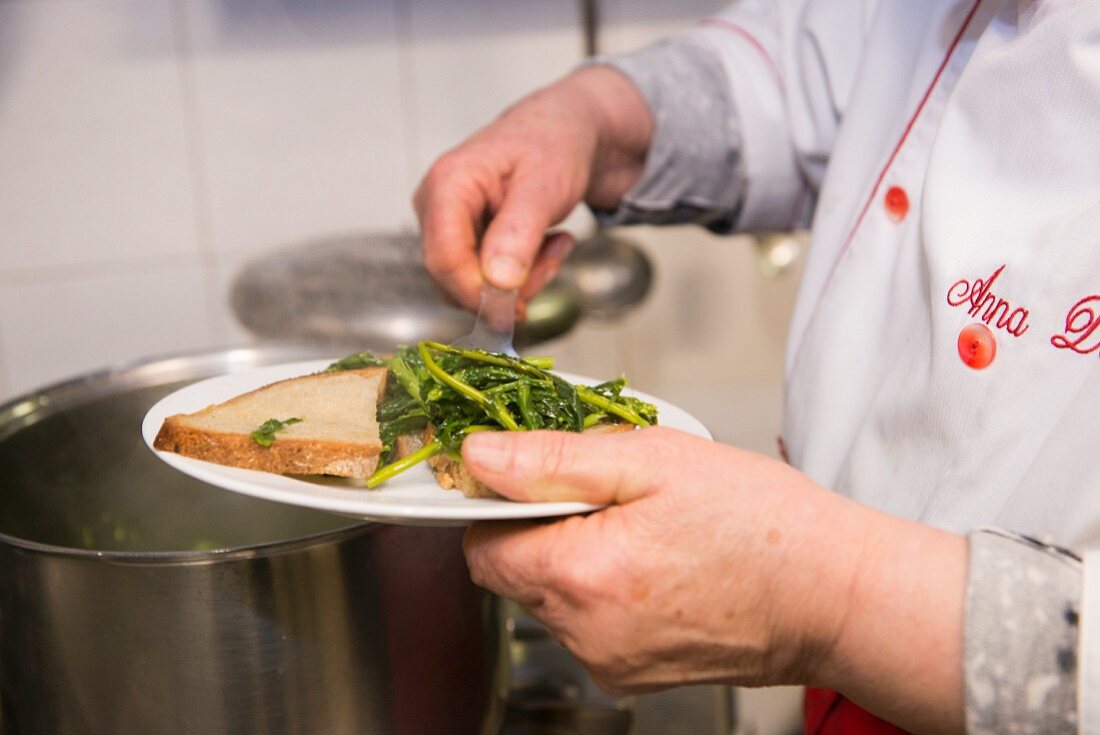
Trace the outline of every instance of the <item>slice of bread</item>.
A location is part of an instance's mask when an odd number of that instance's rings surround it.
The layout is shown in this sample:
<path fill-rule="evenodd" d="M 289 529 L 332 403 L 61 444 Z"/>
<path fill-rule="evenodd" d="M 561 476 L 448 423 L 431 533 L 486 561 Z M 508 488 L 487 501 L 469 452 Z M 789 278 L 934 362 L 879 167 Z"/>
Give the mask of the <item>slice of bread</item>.
<path fill-rule="evenodd" d="M 190 414 L 179 414 L 166 418 L 154 442 L 154 448 L 218 464 L 282 474 L 304 474 L 365 478 L 376 469 L 382 447 L 377 420 L 377 405 L 385 391 L 387 368 L 368 368 L 310 375 L 277 382 Z M 277 432 L 270 446 L 261 446 L 250 435 L 269 419 L 284 420 L 301 417 L 301 422 L 292 424 Z"/>

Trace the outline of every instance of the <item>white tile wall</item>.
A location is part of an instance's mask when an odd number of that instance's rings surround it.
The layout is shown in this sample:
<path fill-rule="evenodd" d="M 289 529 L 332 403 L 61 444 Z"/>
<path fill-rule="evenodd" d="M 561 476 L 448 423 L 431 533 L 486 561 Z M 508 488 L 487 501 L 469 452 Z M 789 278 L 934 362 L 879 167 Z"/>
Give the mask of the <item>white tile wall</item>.
<path fill-rule="evenodd" d="M 182 0 L 181 9 L 196 116 L 199 151 L 198 173 L 207 199 L 209 247 L 214 253 L 263 250 L 336 232 L 367 229 L 388 230 L 412 224 L 408 195 L 411 185 L 402 141 L 401 96 L 393 1 L 360 2 L 321 0 L 305 3 Z"/>
<path fill-rule="evenodd" d="M 408 31 L 411 42 L 411 61 L 415 82 L 413 93 L 417 142 L 416 169 L 417 179 L 436 157 L 488 122 L 512 102 L 574 68 L 582 59 L 577 0 L 521 0 L 503 3 L 498 0 L 412 0 L 409 4 Z"/>
<path fill-rule="evenodd" d="M 656 0 L 600 0 L 602 28 L 600 43 L 601 53 L 614 53 L 631 50 L 685 29 L 730 4 L 730 0 L 683 0 L 673 3 Z"/>
<path fill-rule="evenodd" d="M 169 0 L 104 0 L 98 2 L 62 1 L 0 3 L 0 306 L 1 398 L 43 382 L 174 345 L 160 328 L 181 325 L 178 342 L 189 346 L 206 337 L 205 310 L 178 318 L 163 307 L 145 308 L 145 302 L 158 294 L 148 286 L 155 282 L 185 311 L 196 294 L 201 304 L 195 210 L 187 158 L 184 110 Z"/>
<path fill-rule="evenodd" d="M 203 245 L 208 257 L 208 300 L 213 341 L 219 345 L 247 342 L 250 338 L 231 314 L 226 296 L 233 280 L 244 263 L 277 247 L 314 241 L 334 233 L 412 228 L 413 217 L 408 201 L 411 184 L 402 101 L 403 94 L 394 2 L 385 0 L 367 2 L 257 3 L 210 0 L 180 0 L 180 21 L 186 84 L 192 107 L 195 147 L 195 177 L 202 201 Z"/>
<path fill-rule="evenodd" d="M 229 297 L 236 279 L 249 264 L 263 257 L 263 253 L 255 250 L 236 249 L 217 252 L 214 267 L 208 278 L 208 286 L 214 294 L 209 300 L 211 315 L 211 336 L 213 345 L 220 347 L 240 346 L 260 341 L 249 333 L 237 320 L 232 312 Z"/>
<path fill-rule="evenodd" d="M 173 347 L 222 345 L 249 340 L 227 309 L 227 291 L 242 264 L 269 249 L 341 232 L 412 228 L 409 193 L 429 163 L 521 95 L 575 67 L 583 55 L 577 2 L 573 0 L 313 0 L 304 3 L 275 0 L 9 0 L 0 4 L 0 286 L 8 305 L 27 294 L 49 294 L 59 308 L 37 316 L 36 329 L 28 328 L 26 309 L 0 309 L 0 398 L 56 371 L 53 335 L 110 326 L 90 312 L 114 313 L 100 298 L 75 298 L 111 278 L 115 304 L 142 303 L 146 282 L 194 290 L 176 304 L 178 317 L 189 325 L 178 342 L 165 344 L 156 314 L 128 314 L 129 329 L 70 344 L 63 369 L 70 374 L 92 370 L 111 358 L 95 345 L 111 344 L 121 356 L 150 355 Z M 605 48 L 641 41 L 689 23 L 711 4 L 695 0 L 681 7 L 644 0 L 605 0 Z M 589 220 L 581 211 L 569 221 L 583 231 Z"/>
<path fill-rule="evenodd" d="M 193 254 L 166 259 L 159 268 L 117 268 L 88 277 L 68 277 L 0 283 L 0 311 L 5 318 L 0 338 L 4 355 L 8 358 L 9 390 L 14 394 L 97 368 L 122 364 L 148 355 L 198 349 L 209 343 L 209 332 L 205 312 L 202 270 L 198 257 Z"/>
<path fill-rule="evenodd" d="M 8 272 L 75 263 L 196 252 L 193 204 L 186 160 L 183 108 L 173 44 L 169 0 L 104 0 L 95 3 L 78 1 L 0 3 L 0 253 L 0 271 Z"/>

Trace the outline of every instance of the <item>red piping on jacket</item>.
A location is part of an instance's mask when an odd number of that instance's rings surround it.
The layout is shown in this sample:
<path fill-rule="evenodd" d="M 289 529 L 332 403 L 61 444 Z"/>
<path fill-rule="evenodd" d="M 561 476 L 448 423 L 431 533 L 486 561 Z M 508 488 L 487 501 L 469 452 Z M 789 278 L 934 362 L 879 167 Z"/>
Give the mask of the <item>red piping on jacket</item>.
<path fill-rule="evenodd" d="M 781 89 L 785 89 L 784 78 L 779 66 L 769 53 L 763 43 L 750 32 L 743 27 L 728 20 L 717 18 L 709 18 L 700 22 L 699 26 L 711 26 L 729 31 L 743 38 L 761 55 Z"/>
<path fill-rule="evenodd" d="M 818 297 L 818 306 L 824 297 L 837 271 L 839 264 L 846 253 L 872 204 L 885 177 L 911 132 L 962 38 L 971 23 L 982 0 L 976 0 L 973 4 L 947 50 L 943 60 L 903 131 L 886 162 L 880 171 L 870 192 L 830 269 Z M 798 353 L 794 358 L 796 363 L 807 335 L 814 324 L 816 316 L 820 310 L 815 307 L 796 346 Z"/>

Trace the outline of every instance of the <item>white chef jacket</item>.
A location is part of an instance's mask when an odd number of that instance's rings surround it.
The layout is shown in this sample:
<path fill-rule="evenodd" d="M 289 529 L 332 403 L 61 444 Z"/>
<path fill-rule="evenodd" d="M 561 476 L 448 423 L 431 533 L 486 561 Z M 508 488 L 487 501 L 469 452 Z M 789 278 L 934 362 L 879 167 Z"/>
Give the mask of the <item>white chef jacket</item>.
<path fill-rule="evenodd" d="M 813 239 L 791 328 L 787 362 L 787 397 L 783 436 L 793 464 L 828 487 L 900 516 L 962 532 L 990 523 L 1078 547 L 1100 536 L 1100 451 L 1090 451 L 1089 436 L 1100 441 L 1100 144 L 1100 5 L 1094 2 L 920 1 L 762 2 L 764 14 L 746 2 L 722 16 L 756 40 L 721 44 L 734 84 L 746 79 L 746 90 L 737 96 L 749 184 L 739 227 L 779 227 L 795 207 L 803 175 L 820 186 Z M 997 352 L 990 366 L 976 371 L 959 359 L 957 336 L 970 323 L 988 324 Z M 907 213 L 892 212 L 886 197 L 893 188 L 905 192 Z"/>
<path fill-rule="evenodd" d="M 744 188 L 739 194 L 736 229 L 785 229 L 804 210 L 806 196 L 817 197 L 810 250 L 790 331 L 783 441 L 791 463 L 827 487 L 887 512 L 962 533 L 989 524 L 1080 549 L 1100 539 L 1100 197 L 1100 1 L 1082 0 L 744 0 L 691 33 L 721 58 L 735 104 Z M 1086 577 L 1081 681 L 1100 701 L 1100 631 L 1100 595 L 1100 562 L 1096 575 Z M 1100 732 L 1100 703 L 1082 695 L 1081 731 Z M 975 336 L 980 335 L 983 360 L 964 360 Z"/>

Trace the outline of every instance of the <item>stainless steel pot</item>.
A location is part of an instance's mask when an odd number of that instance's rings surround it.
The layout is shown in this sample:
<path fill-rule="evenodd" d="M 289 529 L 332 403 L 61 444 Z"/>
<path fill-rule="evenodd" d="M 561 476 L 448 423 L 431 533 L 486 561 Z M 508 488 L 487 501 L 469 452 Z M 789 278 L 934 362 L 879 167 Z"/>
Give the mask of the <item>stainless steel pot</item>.
<path fill-rule="evenodd" d="M 495 730 L 502 683 L 500 633 L 491 599 L 470 583 L 460 548 L 461 529 L 376 525 L 247 498 L 196 482 L 160 463 L 142 443 L 138 429 L 145 410 L 162 395 L 193 379 L 251 366 L 316 357 L 316 348 L 231 351 L 161 360 L 52 387 L 0 407 L 0 732 L 39 735 L 157 734 L 464 735 Z"/>

